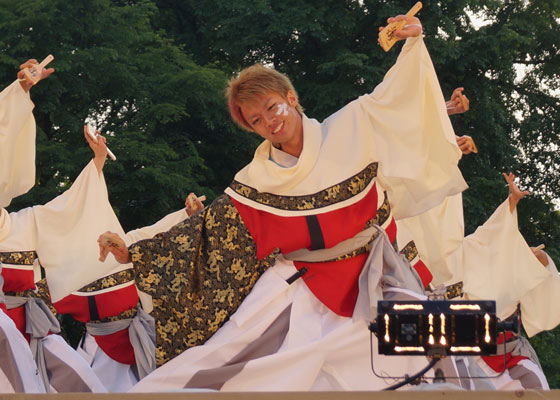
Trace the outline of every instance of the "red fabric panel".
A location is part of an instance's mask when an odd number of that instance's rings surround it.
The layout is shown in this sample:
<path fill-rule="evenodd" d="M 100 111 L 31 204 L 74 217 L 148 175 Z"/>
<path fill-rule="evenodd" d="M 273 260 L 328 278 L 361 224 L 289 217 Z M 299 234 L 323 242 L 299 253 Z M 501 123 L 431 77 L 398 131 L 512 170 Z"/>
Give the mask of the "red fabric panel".
<path fill-rule="evenodd" d="M 389 240 L 392 244 L 396 241 L 397 233 L 397 226 L 394 218 L 392 217 L 391 216 L 391 221 L 387 227 L 386 226 L 385 231 L 387 235 Z"/>
<path fill-rule="evenodd" d="M 131 285 L 120 289 L 96 295 L 96 301 L 100 319 L 103 319 L 112 316 L 117 315 L 122 312 L 136 307 L 139 301 L 137 290 L 135 285 Z"/>
<path fill-rule="evenodd" d="M 294 264 L 298 270 L 304 267 L 308 270 L 302 277 L 313 294 L 324 304 L 331 310 L 340 316 L 351 317 L 353 313 L 358 293 L 358 278 L 369 253 L 365 253 L 349 259 L 335 262 L 325 263 L 309 263 L 295 262 Z"/>
<path fill-rule="evenodd" d="M 96 296 L 95 298 L 100 319 L 117 315 L 122 312 L 136 307 L 139 300 L 135 285 L 131 285 L 123 288 L 95 295 L 93 291 L 92 295 Z M 58 313 L 65 314 L 70 314 L 77 320 L 85 323 L 91 320 L 88 303 L 88 296 L 71 295 L 65 297 L 59 301 L 53 304 Z"/>
<path fill-rule="evenodd" d="M 26 314 L 24 305 L 17 307 L 6 311 L 6 314 L 13 320 L 15 324 L 17 329 L 22 333 L 29 343 L 30 335 L 25 333 L 26 327 L 26 320 L 25 316 Z"/>
<path fill-rule="evenodd" d="M 267 256 L 277 248 L 284 254 L 304 248 L 310 248 L 311 242 L 305 216 L 284 217 L 250 207 L 239 202 L 232 198 L 231 199 L 257 245 L 257 257 L 261 259 Z M 377 210 L 377 189 L 375 184 L 365 197 L 353 205 L 321 214 L 319 209 L 317 214 L 326 248 L 330 248 L 342 241 L 352 237 L 364 229 L 366 222 L 375 217 Z M 396 236 L 396 225 L 392 239 Z"/>
<path fill-rule="evenodd" d="M 289 217 L 283 217 L 249 207 L 239 202 L 232 198 L 231 199 L 243 220 L 257 246 L 257 257 L 262 260 L 277 248 L 283 253 L 288 253 L 303 248 L 309 248 L 311 244 L 306 221 L 305 216 Z"/>
<path fill-rule="evenodd" d="M 508 341 L 512 339 L 515 335 L 514 333 L 510 331 L 505 331 L 507 332 L 501 333 L 502 334 L 498 335 L 497 342 L 499 344 L 503 344 L 504 342 L 504 338 L 505 336 L 505 340 Z"/>
<path fill-rule="evenodd" d="M 331 248 L 342 241 L 352 237 L 363 230 L 366 224 L 370 219 L 374 218 L 377 212 L 377 189 L 375 184 L 366 196 L 361 200 L 354 204 L 344 208 L 317 215 L 323 234 L 326 248 Z"/>
<path fill-rule="evenodd" d="M 504 369 L 504 355 L 496 355 L 494 356 L 482 356 L 482 358 L 495 372 L 501 373 Z M 522 360 L 529 358 L 522 356 L 514 356 L 510 353 L 506 353 L 506 367 L 507 369 L 511 368 L 516 365 Z M 509 331 L 504 332 L 506 333 L 501 333 L 497 339 L 498 347 L 504 343 L 504 336 L 506 341 L 510 340 L 515 336 L 513 332 Z"/>
<path fill-rule="evenodd" d="M 29 289 L 35 290 L 36 288 L 34 281 L 34 272 L 32 268 L 28 270 L 11 268 L 4 264 L 2 270 L 2 276 L 4 277 L 4 281 L 3 292 L 22 292 Z"/>
<path fill-rule="evenodd" d="M 413 266 L 413 267 L 416 271 L 420 277 L 422 281 L 423 287 L 426 288 L 430 283 L 433 279 L 433 276 L 422 260 L 418 260 Z"/>
<path fill-rule="evenodd" d="M 68 295 L 62 299 L 57 302 L 53 303 L 53 305 L 59 314 L 69 314 L 78 321 L 85 323 L 90 321 L 88 302 L 87 297 L 85 296 Z"/>
<path fill-rule="evenodd" d="M 486 363 L 489 366 L 498 373 L 501 373 L 504 369 L 504 355 L 496 355 L 494 356 L 482 356 L 482 358 Z M 521 360 L 529 358 L 522 356 L 514 356 L 510 353 L 506 353 L 506 368 L 509 369 L 513 367 L 518 364 Z"/>
<path fill-rule="evenodd" d="M 99 336 L 94 336 L 95 339 L 100 348 L 111 358 L 123 364 L 132 365 L 136 364 L 133 348 L 130 342 L 128 328 L 109 335 Z"/>

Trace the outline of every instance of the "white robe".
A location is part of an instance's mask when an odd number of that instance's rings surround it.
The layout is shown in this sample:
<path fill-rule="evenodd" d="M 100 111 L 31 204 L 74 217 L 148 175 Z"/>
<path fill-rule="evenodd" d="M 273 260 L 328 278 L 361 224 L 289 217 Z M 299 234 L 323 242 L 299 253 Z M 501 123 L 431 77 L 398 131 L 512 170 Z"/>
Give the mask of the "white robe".
<path fill-rule="evenodd" d="M 26 192 L 35 184 L 35 122 L 32 112 L 34 106 L 28 93 L 23 90 L 20 84 L 17 80 L 0 93 L 0 207 L 7 207 L 13 198 Z"/>

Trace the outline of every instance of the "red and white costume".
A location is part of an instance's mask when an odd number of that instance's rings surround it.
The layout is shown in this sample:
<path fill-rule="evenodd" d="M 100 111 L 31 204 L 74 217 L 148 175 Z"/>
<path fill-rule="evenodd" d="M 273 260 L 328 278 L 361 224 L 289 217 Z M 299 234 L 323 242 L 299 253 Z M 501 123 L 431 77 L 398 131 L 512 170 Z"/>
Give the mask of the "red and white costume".
<path fill-rule="evenodd" d="M 423 298 L 420 284 L 409 266 L 384 271 L 388 261 L 399 263 L 401 258 L 392 247 L 396 235 L 395 220 L 420 214 L 441 203 L 446 197 L 464 190 L 466 185 L 457 167 L 460 156 L 436 76 L 422 38 L 407 40 L 396 63 L 373 93 L 360 97 L 320 123 L 303 116 L 303 150 L 299 159 L 290 161 L 286 154 L 278 153 L 268 141 L 259 146 L 251 163 L 237 174 L 233 183 L 226 191 L 256 244 L 258 258 L 265 257 L 278 248 L 281 253 L 273 267 L 264 272 L 242 304 L 223 326 L 203 345 L 190 348 L 140 381 L 132 391 L 155 391 L 202 387 L 227 391 L 312 390 L 379 390 L 395 381 L 374 376 L 370 367 L 370 336 L 365 319 L 372 319 L 377 300 L 383 298 Z M 375 370 L 386 376 L 416 372 L 427 364 L 425 359 L 412 357 L 385 357 L 374 354 Z M 304 268 L 302 279 L 290 280 Z M 383 231 L 379 233 L 373 224 L 382 226 Z"/>

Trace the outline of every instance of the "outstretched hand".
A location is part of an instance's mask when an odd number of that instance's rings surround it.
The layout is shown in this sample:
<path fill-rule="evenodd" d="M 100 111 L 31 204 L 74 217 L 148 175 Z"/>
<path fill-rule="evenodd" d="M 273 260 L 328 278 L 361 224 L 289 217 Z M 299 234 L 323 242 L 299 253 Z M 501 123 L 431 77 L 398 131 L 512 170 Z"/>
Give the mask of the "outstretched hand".
<path fill-rule="evenodd" d="M 115 259 L 121 264 L 126 264 L 131 262 L 131 257 L 127 247 L 125 243 L 118 234 L 107 231 L 99 236 L 98 241 L 99 246 L 100 254 L 99 260 L 104 262 L 108 254 L 112 253 Z"/>
<path fill-rule="evenodd" d="M 478 151 L 476 145 L 474 141 L 471 136 L 466 135 L 462 135 L 464 136 L 456 136 L 456 140 L 457 144 L 461 151 L 463 155 L 467 155 L 473 152 L 478 154 Z"/>
<path fill-rule="evenodd" d="M 503 175 L 509 187 L 509 196 L 510 212 L 513 212 L 520 200 L 530 193 L 529 191 L 521 191 L 515 183 L 515 175 L 512 173 L 507 174 L 503 172 Z"/>
<path fill-rule="evenodd" d="M 29 91 L 31 87 L 38 83 L 39 81 L 47 78 L 55 71 L 54 68 L 42 68 L 41 73 L 40 79 L 35 83 L 31 82 L 26 78 L 24 70 L 27 68 L 31 68 L 40 65 L 36 59 L 29 59 L 24 63 L 20 65 L 20 70 L 17 75 L 17 77 L 24 91 L 27 92 Z"/>
<path fill-rule="evenodd" d="M 468 98 L 463 94 L 464 88 L 460 87 L 454 90 L 450 99 L 446 104 L 447 114 L 450 115 L 456 114 L 463 113 L 469 110 L 470 106 L 470 102 Z"/>
<path fill-rule="evenodd" d="M 90 137 L 88 133 L 88 129 L 87 125 L 84 125 L 84 136 L 90 147 L 94 153 L 94 162 L 99 173 L 101 173 L 107 157 L 108 152 L 106 144 L 106 138 L 100 135 L 100 131 L 95 131 L 97 142 L 96 142 Z"/>
<path fill-rule="evenodd" d="M 408 39 L 407 38 L 420 36 L 422 33 L 422 26 L 420 20 L 416 17 L 413 16 L 411 17 L 404 15 L 399 15 L 395 17 L 388 18 L 387 22 L 390 24 L 394 22 L 404 21 L 405 23 L 404 27 L 393 32 L 394 37 L 398 40 Z M 386 28 L 384 27 L 379 27 L 379 32 Z"/>
<path fill-rule="evenodd" d="M 193 193 L 190 193 L 187 197 L 185 201 L 185 204 L 186 212 L 189 217 L 202 210 L 204 207 L 203 203 L 197 195 Z M 204 199 L 206 198 L 204 197 L 200 197 Z"/>

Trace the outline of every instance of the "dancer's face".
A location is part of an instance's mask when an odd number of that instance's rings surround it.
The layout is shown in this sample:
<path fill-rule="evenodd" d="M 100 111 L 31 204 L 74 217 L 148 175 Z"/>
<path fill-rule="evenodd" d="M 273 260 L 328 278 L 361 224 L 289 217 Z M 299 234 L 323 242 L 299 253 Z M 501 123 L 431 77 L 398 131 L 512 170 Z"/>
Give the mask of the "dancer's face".
<path fill-rule="evenodd" d="M 252 101 L 243 103 L 240 107 L 243 117 L 249 124 L 254 132 L 258 134 L 265 139 L 270 140 L 273 144 L 281 146 L 283 150 L 293 155 L 298 156 L 301 151 L 301 147 L 303 135 L 302 118 L 296 109 L 298 99 L 292 91 L 288 91 L 286 98 L 275 92 L 268 92 Z M 293 150 L 299 147 L 299 151 Z M 294 151 L 299 154 L 293 154 Z"/>

